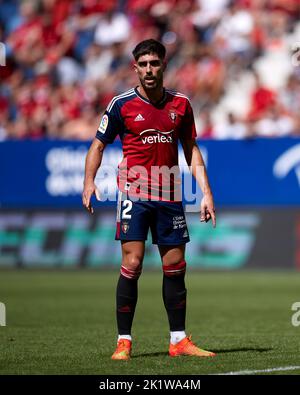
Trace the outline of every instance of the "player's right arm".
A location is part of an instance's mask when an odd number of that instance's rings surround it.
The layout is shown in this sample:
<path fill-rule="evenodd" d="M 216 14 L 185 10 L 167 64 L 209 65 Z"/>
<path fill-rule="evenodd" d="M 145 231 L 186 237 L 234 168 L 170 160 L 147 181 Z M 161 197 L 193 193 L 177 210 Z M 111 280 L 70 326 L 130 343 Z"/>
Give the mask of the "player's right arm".
<path fill-rule="evenodd" d="M 91 200 L 92 194 L 96 196 L 97 200 L 100 200 L 100 194 L 94 182 L 96 174 L 100 166 L 102 161 L 103 153 L 105 146 L 105 144 L 97 138 L 95 138 L 92 143 L 89 149 L 88 153 L 86 157 L 85 166 L 84 187 L 82 195 L 82 202 L 84 206 L 92 215 L 94 211 L 91 204 Z"/>
<path fill-rule="evenodd" d="M 96 196 L 97 200 L 100 200 L 100 194 L 94 182 L 97 172 L 101 164 L 104 150 L 106 145 L 112 143 L 118 134 L 119 131 L 124 129 L 120 112 L 118 101 L 114 98 L 108 106 L 102 118 L 94 140 L 93 141 L 88 152 L 85 163 L 85 168 L 84 187 L 82 197 L 83 206 L 92 214 L 94 210 L 91 204 L 91 200 L 92 194 Z"/>

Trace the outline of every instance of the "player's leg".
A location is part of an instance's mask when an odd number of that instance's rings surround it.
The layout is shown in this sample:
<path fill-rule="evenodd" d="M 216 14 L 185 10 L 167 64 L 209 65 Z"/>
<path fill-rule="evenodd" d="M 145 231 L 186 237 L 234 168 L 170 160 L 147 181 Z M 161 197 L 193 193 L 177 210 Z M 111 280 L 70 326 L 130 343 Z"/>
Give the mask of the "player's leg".
<path fill-rule="evenodd" d="M 138 295 L 138 280 L 142 270 L 142 264 L 144 255 L 145 247 L 144 241 L 122 241 L 122 261 L 120 273 L 116 291 L 116 313 L 118 333 L 118 341 L 117 348 L 112 357 L 112 359 L 121 359 L 126 360 L 130 358 L 132 338 L 131 337 L 131 331 Z"/>
<path fill-rule="evenodd" d="M 185 330 L 186 308 L 186 294 L 185 279 L 186 263 L 184 258 L 185 250 L 185 244 L 177 246 L 171 246 L 159 245 L 159 251 L 162 259 L 163 279 L 162 291 L 164 304 L 167 312 L 170 330 L 171 343 L 175 344 L 177 343 L 186 337 Z"/>
<path fill-rule="evenodd" d="M 117 324 L 119 337 L 130 336 L 133 319 L 138 296 L 138 282 L 142 269 L 142 265 L 145 248 L 145 243 L 142 241 L 130 241 L 126 242 L 122 241 L 122 261 L 120 275 L 117 286 L 116 298 L 117 312 Z"/>
<path fill-rule="evenodd" d="M 163 270 L 163 299 L 168 316 L 170 331 L 170 340 L 169 355 L 173 357 L 183 355 L 202 357 L 211 357 L 215 355 L 213 352 L 207 351 L 199 348 L 191 341 L 191 337 L 187 337 L 185 331 L 186 305 L 186 296 L 187 292 L 185 286 L 185 274 L 186 270 L 185 251 L 185 245 L 173 246 L 168 246 L 160 245 L 159 249 L 162 260 Z"/>
<path fill-rule="evenodd" d="M 138 295 L 138 279 L 141 273 L 147 235 L 149 227 L 148 219 L 149 215 L 147 204 L 139 201 L 135 202 L 131 201 L 125 194 L 125 198 L 119 197 L 118 203 L 116 240 L 121 240 L 122 258 L 121 269 L 116 291 L 116 310 L 118 333 L 118 344 L 116 352 L 112 356 L 113 359 L 129 359 L 131 348 L 131 329 L 135 311 Z"/>
<path fill-rule="evenodd" d="M 179 202 L 167 203 L 169 202 L 159 202 L 157 205 L 156 225 L 152 232 L 154 236 L 154 241 L 158 244 L 163 266 L 163 297 L 166 310 L 168 315 L 171 337 L 169 353 L 172 356 L 184 355 L 207 356 L 215 355 L 213 353 L 207 352 L 196 347 L 186 335 L 185 330 L 186 304 L 186 299 L 187 291 L 185 285 L 185 274 L 186 270 L 185 251 L 185 245 L 189 240 L 189 236 L 182 204 Z"/>
<path fill-rule="evenodd" d="M 185 244 L 189 241 L 189 237 L 183 207 L 181 202 L 156 202 L 155 219 L 151 227 L 153 242 L 158 244 L 163 266 L 163 297 L 164 303 L 168 316 L 172 342 L 179 341 L 186 337 L 185 332 L 186 300 L 185 275 L 186 266 L 185 259 Z"/>

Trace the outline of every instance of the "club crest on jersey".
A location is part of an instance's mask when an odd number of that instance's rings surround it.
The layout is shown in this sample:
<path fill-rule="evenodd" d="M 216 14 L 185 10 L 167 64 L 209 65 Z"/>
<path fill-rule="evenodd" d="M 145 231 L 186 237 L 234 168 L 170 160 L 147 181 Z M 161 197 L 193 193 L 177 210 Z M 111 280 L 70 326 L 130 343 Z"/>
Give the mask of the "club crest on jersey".
<path fill-rule="evenodd" d="M 175 110 L 170 110 L 169 113 L 169 117 L 171 118 L 172 122 L 175 122 L 177 117 L 177 114 Z"/>
<path fill-rule="evenodd" d="M 123 233 L 127 234 L 126 233 L 128 232 L 129 228 L 129 224 L 127 222 L 123 222 L 122 225 L 122 229 Z"/>
<path fill-rule="evenodd" d="M 105 113 L 102 118 L 99 126 L 98 131 L 104 134 L 107 128 L 108 124 L 108 117 Z"/>

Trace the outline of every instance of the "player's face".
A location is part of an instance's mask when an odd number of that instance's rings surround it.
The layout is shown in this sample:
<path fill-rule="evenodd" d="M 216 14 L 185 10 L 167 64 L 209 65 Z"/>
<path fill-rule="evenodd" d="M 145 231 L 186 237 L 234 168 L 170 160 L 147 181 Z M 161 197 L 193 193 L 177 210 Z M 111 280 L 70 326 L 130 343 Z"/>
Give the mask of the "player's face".
<path fill-rule="evenodd" d="M 147 54 L 139 57 L 137 61 L 134 66 L 137 74 L 144 89 L 148 90 L 151 89 L 155 89 L 160 88 L 163 84 L 163 74 L 165 67 L 165 63 L 159 58 L 157 54 L 151 53 L 152 54 Z"/>

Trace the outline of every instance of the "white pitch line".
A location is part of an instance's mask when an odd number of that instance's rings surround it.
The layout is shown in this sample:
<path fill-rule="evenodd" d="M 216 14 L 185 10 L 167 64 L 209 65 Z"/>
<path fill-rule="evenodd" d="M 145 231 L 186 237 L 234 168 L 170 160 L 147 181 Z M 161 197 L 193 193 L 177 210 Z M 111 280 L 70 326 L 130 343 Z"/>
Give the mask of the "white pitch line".
<path fill-rule="evenodd" d="M 227 373 L 217 373 L 217 375 L 249 375 L 259 373 L 266 373 L 282 371 L 288 371 L 295 370 L 299 369 L 300 371 L 300 366 L 285 366 L 287 367 L 282 367 L 272 368 L 260 370 L 250 370 L 226 372 Z"/>

